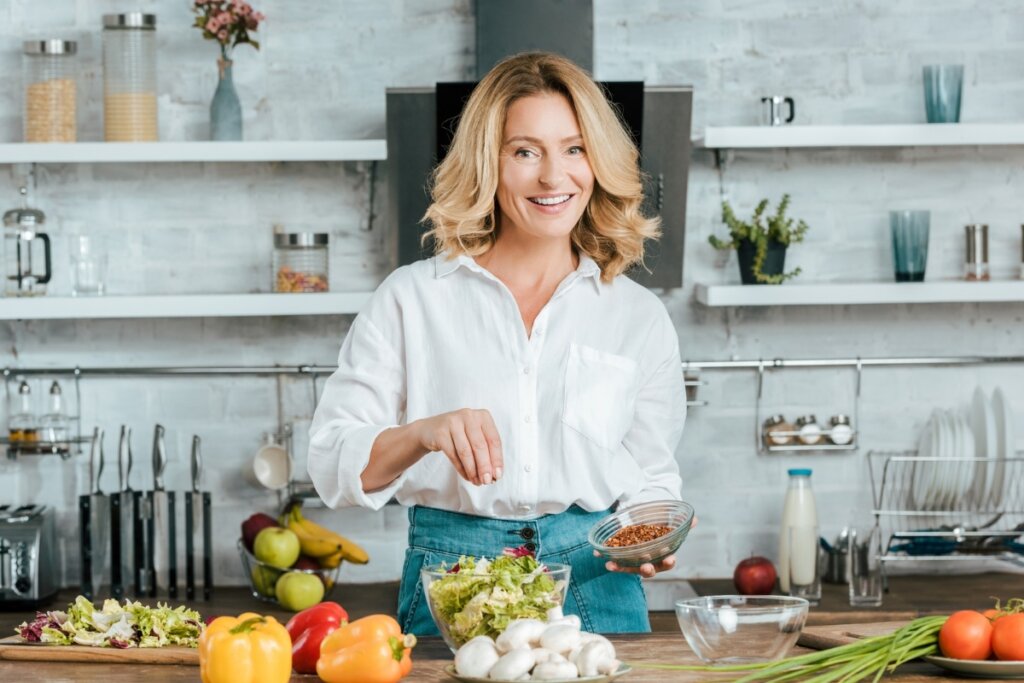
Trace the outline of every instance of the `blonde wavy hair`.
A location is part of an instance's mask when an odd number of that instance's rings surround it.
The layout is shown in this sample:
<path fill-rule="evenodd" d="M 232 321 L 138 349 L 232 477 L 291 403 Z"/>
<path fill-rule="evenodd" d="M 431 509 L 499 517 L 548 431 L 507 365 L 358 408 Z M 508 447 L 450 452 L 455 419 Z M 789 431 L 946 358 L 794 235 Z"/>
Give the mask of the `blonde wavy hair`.
<path fill-rule="evenodd" d="M 542 51 L 514 55 L 497 64 L 477 85 L 466 104 L 447 156 L 432 174 L 431 203 L 422 220 L 431 226 L 422 240 L 434 239 L 436 254 L 480 256 L 496 243 L 496 193 L 499 181 L 499 158 L 508 110 L 520 98 L 543 94 L 561 94 L 568 100 L 576 115 L 595 180 L 592 197 L 570 236 L 573 245 L 600 265 L 602 281 L 609 282 L 634 264 L 643 262 L 644 240 L 660 236 L 660 219 L 645 217 L 640 211 L 643 198 L 638 150 L 601 89 L 582 68 L 564 57 Z"/>

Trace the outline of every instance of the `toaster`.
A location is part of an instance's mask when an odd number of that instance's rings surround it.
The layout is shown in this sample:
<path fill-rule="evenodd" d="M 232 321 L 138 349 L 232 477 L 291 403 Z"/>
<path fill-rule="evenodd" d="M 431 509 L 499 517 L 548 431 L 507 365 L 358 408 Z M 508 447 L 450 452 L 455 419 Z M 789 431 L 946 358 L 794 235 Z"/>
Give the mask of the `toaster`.
<path fill-rule="evenodd" d="M 53 510 L 44 505 L 0 505 L 0 604 L 41 602 L 53 596 L 59 588 L 59 570 L 55 526 Z"/>

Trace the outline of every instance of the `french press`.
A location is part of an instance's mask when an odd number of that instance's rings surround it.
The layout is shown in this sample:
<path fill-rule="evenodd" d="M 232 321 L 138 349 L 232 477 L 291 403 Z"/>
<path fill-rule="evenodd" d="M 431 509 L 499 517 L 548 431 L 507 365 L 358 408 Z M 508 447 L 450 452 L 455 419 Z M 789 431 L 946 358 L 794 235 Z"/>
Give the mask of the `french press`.
<path fill-rule="evenodd" d="M 51 249 L 49 235 L 39 231 L 45 222 L 45 215 L 41 210 L 27 208 L 27 189 L 23 186 L 20 190 L 22 197 L 22 208 L 8 210 L 3 216 L 4 234 L 4 256 L 5 296 L 30 296 L 46 294 L 46 285 L 51 279 Z M 35 270 L 42 265 L 42 272 Z"/>

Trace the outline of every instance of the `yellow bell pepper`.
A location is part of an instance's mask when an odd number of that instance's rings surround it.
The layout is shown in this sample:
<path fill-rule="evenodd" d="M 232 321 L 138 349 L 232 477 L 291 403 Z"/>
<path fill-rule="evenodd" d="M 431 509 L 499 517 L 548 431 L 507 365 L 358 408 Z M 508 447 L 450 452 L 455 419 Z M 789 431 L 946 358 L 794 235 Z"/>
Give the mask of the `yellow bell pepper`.
<path fill-rule="evenodd" d="M 286 628 L 270 616 L 266 617 L 253 613 L 244 613 L 236 617 L 219 617 L 209 624 L 200 637 L 198 647 L 200 659 L 200 674 L 202 683 L 287 683 L 291 676 L 291 640 Z"/>

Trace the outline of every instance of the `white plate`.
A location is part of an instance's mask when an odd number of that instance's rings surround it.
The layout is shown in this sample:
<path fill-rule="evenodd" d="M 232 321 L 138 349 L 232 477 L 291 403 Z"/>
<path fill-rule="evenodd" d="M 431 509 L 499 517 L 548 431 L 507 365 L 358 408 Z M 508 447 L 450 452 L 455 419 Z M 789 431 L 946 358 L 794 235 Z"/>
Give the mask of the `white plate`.
<path fill-rule="evenodd" d="M 998 509 L 1002 501 L 1003 495 L 1005 466 L 1007 458 L 1012 458 L 1016 456 L 1016 435 L 1014 429 L 1014 418 L 1011 406 L 1001 388 L 996 387 L 992 397 L 992 405 L 996 430 L 996 456 L 999 460 L 994 463 L 990 494 L 989 499 L 992 510 Z"/>
<path fill-rule="evenodd" d="M 935 443 L 937 432 L 935 425 L 936 417 L 934 411 L 922 430 L 918 445 L 917 455 L 923 460 L 914 461 L 912 468 L 910 483 L 908 490 L 908 508 L 912 510 L 926 510 L 927 506 L 930 486 L 934 472 L 933 463 L 923 459 L 932 456 L 935 449 Z"/>
<path fill-rule="evenodd" d="M 991 661 L 961 660 L 937 656 L 925 656 L 925 660 L 941 668 L 961 674 L 968 677 L 996 679 L 1024 679 L 1024 661 Z"/>
<path fill-rule="evenodd" d="M 604 683 L 613 681 L 629 672 L 633 669 L 627 664 L 623 663 L 615 673 L 608 675 L 591 676 L 568 679 L 558 679 L 548 683 L 571 683 L 575 682 L 594 683 Z M 454 662 L 445 666 L 444 670 L 451 678 L 468 683 L 495 683 L 495 681 L 501 679 L 492 679 L 484 677 L 472 677 L 460 675 L 456 672 Z"/>
<path fill-rule="evenodd" d="M 936 455 L 940 460 L 935 463 L 935 480 L 933 485 L 930 506 L 931 510 L 947 510 L 950 497 L 953 476 L 951 458 L 954 449 L 953 438 L 953 429 L 951 425 L 948 412 L 941 409 L 938 414 L 938 427 L 939 431 L 938 448 Z"/>
<path fill-rule="evenodd" d="M 952 414 L 957 441 L 955 455 L 957 459 L 955 496 L 952 504 L 956 509 L 963 509 L 969 503 L 978 464 L 970 461 L 975 458 L 973 440 L 970 428 L 963 413 L 958 410 Z M 981 469 L 984 470 L 984 462 Z"/>
<path fill-rule="evenodd" d="M 971 411 L 969 407 L 960 417 L 963 430 L 965 449 L 964 453 L 965 457 L 973 458 L 977 460 L 966 474 L 971 477 L 971 483 L 965 494 L 965 502 L 969 510 L 978 510 L 984 508 L 984 502 L 987 495 L 988 471 L 989 464 L 976 449 L 976 441 L 973 428 L 971 424 Z"/>
<path fill-rule="evenodd" d="M 976 456 L 987 459 L 988 467 L 993 476 L 990 480 L 993 485 L 986 497 L 986 502 L 981 505 L 982 510 L 994 504 L 995 483 L 996 433 L 995 419 L 989 407 L 989 402 L 979 386 L 973 393 L 971 407 L 971 424 L 976 446 Z M 1001 490 L 999 496 L 1001 501 Z"/>

